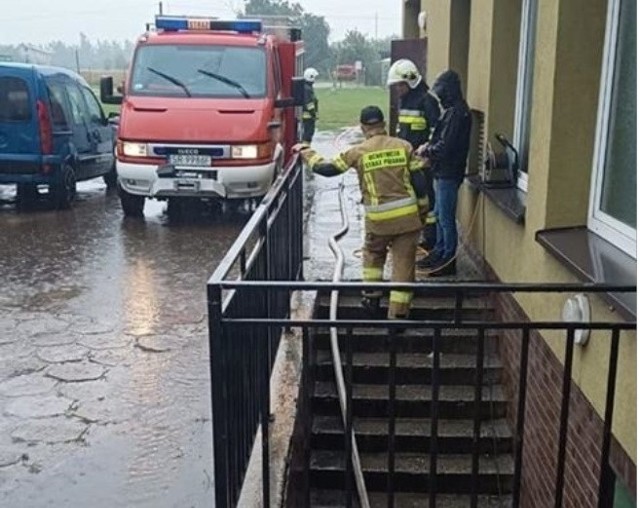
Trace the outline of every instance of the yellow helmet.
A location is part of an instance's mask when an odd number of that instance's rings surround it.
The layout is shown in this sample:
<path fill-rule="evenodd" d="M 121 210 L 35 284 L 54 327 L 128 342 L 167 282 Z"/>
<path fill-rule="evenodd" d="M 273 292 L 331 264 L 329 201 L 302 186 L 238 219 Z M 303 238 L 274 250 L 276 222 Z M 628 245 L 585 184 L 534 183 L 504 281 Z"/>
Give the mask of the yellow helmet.
<path fill-rule="evenodd" d="M 419 85 L 422 80 L 422 76 L 416 65 L 411 60 L 405 59 L 399 59 L 390 66 L 388 74 L 387 85 L 390 86 L 402 82 L 407 83 L 410 88 L 414 89 Z"/>

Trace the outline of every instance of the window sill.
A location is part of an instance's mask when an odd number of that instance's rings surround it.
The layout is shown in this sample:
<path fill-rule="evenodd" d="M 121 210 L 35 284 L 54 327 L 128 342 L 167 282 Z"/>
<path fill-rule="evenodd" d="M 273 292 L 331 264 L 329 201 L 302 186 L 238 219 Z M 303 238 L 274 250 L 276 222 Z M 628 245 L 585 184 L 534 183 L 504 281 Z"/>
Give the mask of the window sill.
<path fill-rule="evenodd" d="M 476 175 L 468 176 L 467 180 L 474 189 L 484 194 L 490 200 L 512 220 L 518 224 L 524 224 L 526 208 L 526 193 L 519 189 L 514 187 L 490 187 L 483 183 L 480 176 Z"/>
<path fill-rule="evenodd" d="M 601 237 L 584 227 L 541 230 L 536 233 L 536 241 L 546 249 L 581 280 L 587 282 L 627 285 L 635 284 L 637 279 L 636 260 Z M 637 293 L 607 293 L 602 296 L 617 311 L 627 320 L 636 320 L 636 311 Z"/>

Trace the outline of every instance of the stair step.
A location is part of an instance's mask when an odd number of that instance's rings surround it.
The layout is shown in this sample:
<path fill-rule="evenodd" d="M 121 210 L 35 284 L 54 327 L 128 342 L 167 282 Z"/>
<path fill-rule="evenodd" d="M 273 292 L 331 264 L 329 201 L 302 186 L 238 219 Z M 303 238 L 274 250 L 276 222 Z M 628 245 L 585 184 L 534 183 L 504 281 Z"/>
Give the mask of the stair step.
<path fill-rule="evenodd" d="M 475 387 L 466 385 L 440 385 L 438 409 L 440 417 L 462 419 L 474 417 Z M 396 388 L 396 416 L 420 417 L 431 416 L 431 385 L 404 385 L 398 384 Z M 356 416 L 377 416 L 386 415 L 389 397 L 387 384 L 353 384 L 353 411 Z M 501 385 L 482 387 L 481 419 L 500 418 L 505 416 L 507 400 Z M 334 382 L 323 382 L 317 381 L 314 388 L 314 414 L 329 415 L 338 414 L 339 407 L 336 389 Z"/>
<path fill-rule="evenodd" d="M 395 452 L 394 488 L 396 492 L 426 492 L 429 487 L 430 458 L 428 454 Z M 461 494 L 470 492 L 472 480 L 472 455 L 438 455 L 437 460 L 437 491 L 446 494 Z M 510 491 L 514 467 L 511 455 L 503 454 L 496 457 L 480 456 L 479 461 L 479 469 L 477 481 L 478 492 L 484 494 L 499 494 Z M 344 487 L 345 458 L 343 453 L 338 451 L 315 451 L 311 451 L 310 469 L 312 485 L 317 488 L 335 489 Z M 367 488 L 371 491 L 385 491 L 388 474 L 388 453 L 360 453 L 361 462 Z"/>
<path fill-rule="evenodd" d="M 455 300 L 451 298 L 417 298 L 412 301 L 411 319 L 426 319 L 442 321 L 453 320 L 455 313 Z M 462 303 L 459 318 L 468 320 L 486 321 L 494 317 L 494 309 L 488 303 L 487 299 L 467 298 Z M 338 317 L 345 319 L 363 319 L 367 318 L 362 307 L 360 295 L 341 295 L 338 302 Z M 316 317 L 322 319 L 328 319 L 331 298 L 327 295 L 319 297 L 316 301 Z M 379 313 L 374 318 L 385 319 L 389 305 L 388 298 L 384 297 L 380 301 Z"/>
<path fill-rule="evenodd" d="M 438 448 L 440 453 L 456 454 L 471 452 L 473 445 L 473 420 L 438 420 Z M 431 419 L 397 418 L 395 433 L 396 451 L 430 450 Z M 356 417 L 353 424 L 361 452 L 382 452 L 388 449 L 388 420 L 381 418 L 360 418 Z M 344 428 L 340 417 L 316 416 L 313 421 L 312 434 L 312 448 L 319 449 L 344 450 Z M 512 446 L 512 433 L 506 419 L 482 421 L 480 432 L 480 453 L 510 453 Z"/>
<path fill-rule="evenodd" d="M 442 353 L 474 354 L 477 348 L 478 340 L 478 330 L 449 328 L 442 330 L 439 348 Z M 351 339 L 354 351 L 367 352 L 388 351 L 388 330 L 384 328 L 366 328 L 354 328 Z M 398 351 L 409 353 L 431 352 L 432 348 L 433 329 L 407 329 L 404 334 L 395 338 Z M 319 328 L 315 334 L 316 345 L 317 349 L 330 349 L 330 344 L 329 328 Z M 346 329 L 338 328 L 338 342 L 343 351 L 346 343 Z M 485 342 L 485 349 L 489 350 L 491 345 L 495 342 L 496 335 L 488 333 Z"/>
<path fill-rule="evenodd" d="M 427 384 L 431 382 L 433 360 L 425 353 L 398 353 L 396 361 L 396 382 L 400 384 Z M 387 382 L 389 362 L 389 353 L 355 352 L 353 356 L 353 382 L 358 383 L 370 383 L 375 384 Z M 472 355 L 450 354 L 441 354 L 440 359 L 440 383 L 445 384 L 461 384 L 475 379 L 476 363 L 476 357 Z M 332 356 L 329 350 L 319 350 L 317 354 L 316 365 L 317 379 L 321 381 L 332 381 L 334 377 Z M 501 363 L 498 357 L 494 355 L 484 357 L 483 384 L 495 384 L 500 381 Z M 347 365 L 343 354 L 343 366 Z"/>
<path fill-rule="evenodd" d="M 311 491 L 311 508 L 336 508 L 345 506 L 345 499 L 344 492 L 332 490 L 315 490 Z M 429 508 L 429 493 L 405 493 L 401 492 L 394 495 L 395 508 Z M 468 508 L 470 504 L 470 496 L 437 494 L 436 499 L 436 508 Z M 511 496 L 495 496 L 479 495 L 478 500 L 478 508 L 510 508 L 512 504 Z M 371 508 L 387 508 L 388 502 L 386 493 L 370 492 L 368 497 Z M 353 493 L 353 508 L 357 508 L 360 506 L 357 499 L 357 494 Z"/>
<path fill-rule="evenodd" d="M 454 296 L 436 296 L 432 297 L 424 296 L 414 296 L 412 303 L 413 308 L 428 309 L 455 309 L 456 303 Z M 477 310 L 479 309 L 486 310 L 492 310 L 493 308 L 489 299 L 485 297 L 467 296 L 462 300 L 461 309 Z M 359 292 L 350 292 L 340 291 L 339 299 L 338 303 L 340 307 L 347 307 L 351 306 L 360 307 L 362 297 Z M 326 307 L 330 305 L 330 293 L 320 293 L 316 300 L 316 304 L 322 307 Z M 380 299 L 381 305 L 388 306 L 388 296 L 384 296 Z"/>
<path fill-rule="evenodd" d="M 452 321 L 456 315 L 454 300 L 444 299 L 440 301 L 428 300 L 415 300 L 411 305 L 411 319 L 420 319 L 438 321 Z M 365 312 L 361 303 L 362 297 L 358 296 L 341 297 L 338 303 L 338 318 L 345 319 L 371 319 Z M 466 321 L 487 321 L 493 318 L 495 312 L 493 308 L 488 306 L 470 306 L 464 303 L 459 312 L 458 317 Z M 317 304 L 315 314 L 318 319 L 329 319 L 329 297 L 324 301 L 320 300 Z M 373 319 L 382 319 L 386 318 L 389 305 L 387 298 L 381 298 L 380 307 Z"/>

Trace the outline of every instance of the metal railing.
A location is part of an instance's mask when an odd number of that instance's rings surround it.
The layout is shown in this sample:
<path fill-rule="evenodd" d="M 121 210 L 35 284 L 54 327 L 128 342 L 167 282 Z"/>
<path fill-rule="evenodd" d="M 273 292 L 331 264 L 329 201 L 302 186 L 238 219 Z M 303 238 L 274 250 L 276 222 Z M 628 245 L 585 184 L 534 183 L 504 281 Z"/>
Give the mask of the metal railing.
<path fill-rule="evenodd" d="M 466 319 L 464 315 L 464 300 L 472 296 L 490 297 L 507 293 L 538 293 L 542 295 L 553 293 L 577 293 L 598 294 L 610 292 L 636 292 L 636 286 L 616 286 L 601 284 L 507 284 L 481 283 L 416 283 L 412 284 L 366 283 L 238 281 L 217 282 L 218 290 L 253 291 L 314 291 L 328 294 L 332 291 L 355 293 L 364 289 L 385 291 L 396 290 L 413 291 L 416 296 L 452 297 L 456 302 L 449 319 L 431 320 L 316 319 L 298 320 L 283 318 L 230 315 L 224 313 L 219 316 L 221 327 L 231 333 L 239 342 L 242 330 L 265 330 L 281 327 L 301 327 L 305 342 L 309 340 L 308 331 L 336 327 L 344 330 L 346 397 L 346 437 L 353 430 L 353 398 L 352 385 L 354 332 L 360 329 L 384 329 L 388 331 L 390 356 L 388 376 L 389 398 L 387 407 L 389 423 L 387 474 L 386 492 L 389 506 L 393 506 L 396 493 L 395 460 L 396 443 L 395 422 L 397 417 L 396 340 L 401 330 L 420 330 L 420 334 L 431 339 L 432 360 L 429 447 L 430 463 L 428 488 L 430 508 L 436 507 L 439 480 L 436 467 L 441 450 L 438 435 L 439 420 L 448 416 L 441 413 L 440 389 L 441 383 L 439 367 L 442 345 L 452 330 L 474 330 L 477 334 L 473 411 L 473 451 L 471 459 L 471 478 L 467 492 L 472 508 L 477 507 L 479 496 L 480 424 L 486 417 L 483 413 L 483 379 L 486 340 L 490 333 L 518 331 L 520 336 L 520 374 L 516 405 L 515 428 L 514 473 L 511 488 L 512 506 L 520 507 L 520 484 L 522 473 L 529 344 L 532 333 L 553 330 L 565 332 L 565 352 L 559 426 L 557 430 L 558 443 L 567 442 L 575 330 L 583 329 L 608 331 L 610 335 L 610 359 L 607 377 L 607 391 L 600 463 L 599 492 L 599 507 L 610 506 L 613 485 L 611 472 L 608 465 L 620 335 L 623 330 L 636 330 L 636 322 L 564 322 L 555 320 L 511 322 L 492 320 Z M 559 446 L 555 474 L 555 507 L 563 506 L 565 468 L 565 446 Z M 346 438 L 344 460 L 346 475 L 353 471 L 352 456 Z M 353 488 L 351 478 L 345 477 L 345 505 L 350 505 Z M 308 371 L 313 368 L 311 355 L 307 354 L 303 369 Z M 268 407 L 268 394 L 262 393 L 262 407 Z M 305 390 L 305 398 L 311 397 L 309 390 Z M 264 506 L 269 506 L 267 495 Z"/>
<path fill-rule="evenodd" d="M 258 426 L 262 428 L 263 506 L 269 506 L 269 450 L 270 382 L 271 371 L 281 336 L 281 330 L 278 326 L 246 327 L 237 328 L 228 325 L 225 319 L 244 318 L 273 318 L 286 319 L 290 314 L 291 291 L 285 287 L 275 288 L 266 287 L 254 288 L 224 286 L 232 281 L 296 281 L 302 278 L 303 254 L 303 168 L 297 156 L 278 178 L 208 282 L 209 340 L 212 393 L 216 507 L 235 507 L 247 467 Z"/>
<path fill-rule="evenodd" d="M 353 430 L 353 345 L 357 329 L 385 329 L 388 333 L 389 366 L 388 373 L 388 430 L 386 491 L 388 506 L 392 507 L 397 489 L 395 471 L 397 400 L 397 341 L 400 330 L 419 330 L 421 336 L 431 338 L 432 363 L 431 372 L 429 454 L 430 463 L 428 487 L 430 508 L 436 507 L 438 487 L 437 460 L 442 451 L 438 436 L 439 418 L 446 418 L 440 398 L 441 379 L 440 364 L 442 346 L 452 330 L 474 330 L 477 334 L 473 410 L 471 480 L 468 487 L 471 507 L 478 506 L 481 423 L 483 419 L 483 379 L 486 340 L 490 333 L 516 331 L 520 334 L 520 374 L 516 404 L 515 426 L 514 475 L 511 491 L 513 507 L 520 505 L 529 348 L 532 332 L 553 330 L 565 332 L 565 351 L 559 425 L 557 431 L 558 443 L 567 442 L 573 359 L 573 337 L 578 329 L 610 331 L 610 350 L 600 463 L 599 490 L 599 508 L 611 506 L 614 478 L 608 465 L 620 338 L 621 331 L 636 329 L 636 322 L 616 322 L 568 323 L 555 320 L 507 322 L 465 318 L 464 300 L 473 296 L 490 297 L 507 293 L 585 293 L 636 292 L 636 286 L 614 286 L 602 284 L 523 284 L 455 283 L 374 284 L 338 282 L 302 282 L 303 244 L 303 170 L 297 158 L 278 179 L 209 281 L 208 286 L 216 503 L 217 508 L 235 508 L 258 428 L 262 429 L 262 498 L 264 507 L 270 507 L 269 423 L 270 419 L 270 375 L 283 328 L 298 327 L 303 330 L 303 403 L 307 407 L 312 396 L 310 384 L 314 361 L 310 346 L 309 330 L 344 329 L 345 427 L 345 506 L 351 505 L 354 468 L 351 437 Z M 341 319 L 333 312 L 329 319 L 294 320 L 290 316 L 290 298 L 293 291 L 336 292 L 359 292 L 364 289 L 388 291 L 392 289 L 413 291 L 416 296 L 451 296 L 455 303 L 448 318 L 404 321 Z M 555 471 L 555 507 L 562 507 L 565 475 L 565 446 L 559 446 Z"/>

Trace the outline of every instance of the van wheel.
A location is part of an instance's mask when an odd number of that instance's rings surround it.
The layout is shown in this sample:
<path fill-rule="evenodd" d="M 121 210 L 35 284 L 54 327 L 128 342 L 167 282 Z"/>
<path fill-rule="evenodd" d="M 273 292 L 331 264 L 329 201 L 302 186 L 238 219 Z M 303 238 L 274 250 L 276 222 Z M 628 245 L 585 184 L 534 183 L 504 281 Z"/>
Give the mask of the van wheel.
<path fill-rule="evenodd" d="M 27 209 L 36 201 L 38 197 L 38 192 L 36 184 L 17 184 L 16 202 L 16 206 L 19 210 L 23 210 Z"/>
<path fill-rule="evenodd" d="M 114 164 L 112 168 L 108 173 L 103 176 L 103 179 L 107 187 L 107 190 L 112 190 L 116 188 L 117 184 L 117 175 L 115 163 Z"/>
<path fill-rule="evenodd" d="M 129 193 L 120 186 L 118 186 L 118 190 L 121 204 L 125 217 L 142 217 L 145 201 L 145 197 Z"/>
<path fill-rule="evenodd" d="M 70 209 L 76 197 L 76 177 L 74 169 L 69 165 L 65 164 L 61 166 L 59 176 L 56 182 L 50 185 L 49 191 L 53 205 L 57 209 Z"/>

